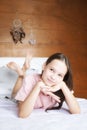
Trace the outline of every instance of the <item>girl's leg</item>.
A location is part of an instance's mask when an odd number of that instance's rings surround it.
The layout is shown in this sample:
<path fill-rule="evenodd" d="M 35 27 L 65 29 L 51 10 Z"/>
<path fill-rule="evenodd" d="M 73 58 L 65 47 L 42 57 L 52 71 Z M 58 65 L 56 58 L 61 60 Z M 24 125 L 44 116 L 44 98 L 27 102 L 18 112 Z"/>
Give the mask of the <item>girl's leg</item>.
<path fill-rule="evenodd" d="M 25 61 L 22 68 L 20 68 L 20 66 L 14 62 L 11 62 L 7 64 L 8 67 L 13 70 L 17 72 L 18 74 L 19 75 L 15 85 L 12 92 L 12 97 L 14 97 L 17 93 L 21 87 L 22 85 L 23 79 L 25 76 L 26 70 L 29 69 L 30 64 L 29 66 L 30 62 L 31 58 L 32 58 L 30 54 L 30 57 L 28 53 L 25 59 Z"/>
<path fill-rule="evenodd" d="M 16 82 L 12 91 L 11 97 L 14 98 L 17 93 L 21 87 L 22 85 L 23 80 L 23 76 L 19 76 Z"/>
<path fill-rule="evenodd" d="M 24 76 L 23 71 L 20 67 L 19 65 L 14 62 L 9 62 L 7 65 L 7 67 L 17 72 L 17 74 L 22 76 L 23 74 Z"/>

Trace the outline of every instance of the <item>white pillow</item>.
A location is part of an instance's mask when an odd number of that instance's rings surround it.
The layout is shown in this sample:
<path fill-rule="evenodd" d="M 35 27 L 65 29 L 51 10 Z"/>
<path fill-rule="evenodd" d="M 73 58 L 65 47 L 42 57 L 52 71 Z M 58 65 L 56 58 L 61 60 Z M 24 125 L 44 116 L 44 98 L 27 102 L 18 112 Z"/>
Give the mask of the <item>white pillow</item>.
<path fill-rule="evenodd" d="M 14 85 L 16 82 L 18 76 L 16 72 L 4 66 L 2 67 L 0 67 L 0 94 L 7 93 L 11 93 L 12 88 L 13 90 Z"/>
<path fill-rule="evenodd" d="M 0 78 L 0 82 L 5 82 L 6 84 L 6 82 L 10 84 L 11 82 L 15 82 L 17 78 L 18 77 L 16 72 L 12 70 L 5 66 L 1 67 L 0 68 L 0 74 L 1 74 Z"/>
<path fill-rule="evenodd" d="M 18 74 L 14 71 L 5 66 L 1 67 L 0 68 L 0 76 L 1 74 L 0 79 L 0 94 L 11 94 L 13 88 L 17 80 L 18 76 Z M 26 74 L 38 73 L 38 70 L 31 68 L 32 69 L 27 70 Z"/>

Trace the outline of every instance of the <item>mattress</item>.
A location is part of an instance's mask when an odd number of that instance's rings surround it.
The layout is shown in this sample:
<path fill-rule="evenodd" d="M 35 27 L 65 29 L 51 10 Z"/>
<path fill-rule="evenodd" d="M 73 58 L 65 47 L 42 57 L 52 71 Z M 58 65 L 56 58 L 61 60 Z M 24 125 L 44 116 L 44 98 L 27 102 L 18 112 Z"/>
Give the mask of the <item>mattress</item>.
<path fill-rule="evenodd" d="M 0 98 L 0 130 L 87 130 L 87 100 L 85 99 L 79 98 L 77 99 L 81 108 L 81 114 L 71 114 L 66 110 L 68 110 L 65 103 L 64 104 L 62 108 L 63 109 L 57 110 L 51 110 L 47 112 L 44 111 L 44 109 L 34 109 L 30 116 L 24 119 L 18 117 L 18 113 L 17 104 L 13 101 L 2 96 Z"/>

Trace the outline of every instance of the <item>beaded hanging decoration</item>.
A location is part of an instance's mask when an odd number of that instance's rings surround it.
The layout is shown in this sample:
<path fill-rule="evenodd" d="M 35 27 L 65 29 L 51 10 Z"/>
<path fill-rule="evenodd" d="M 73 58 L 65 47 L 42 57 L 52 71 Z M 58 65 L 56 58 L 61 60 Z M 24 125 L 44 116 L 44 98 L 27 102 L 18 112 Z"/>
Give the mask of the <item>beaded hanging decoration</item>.
<path fill-rule="evenodd" d="M 20 19 L 15 19 L 13 22 L 13 23 L 10 33 L 15 44 L 17 44 L 19 40 L 20 43 L 24 43 L 22 41 L 23 38 L 25 38 L 25 32 L 24 32 L 22 27 L 22 23 Z"/>

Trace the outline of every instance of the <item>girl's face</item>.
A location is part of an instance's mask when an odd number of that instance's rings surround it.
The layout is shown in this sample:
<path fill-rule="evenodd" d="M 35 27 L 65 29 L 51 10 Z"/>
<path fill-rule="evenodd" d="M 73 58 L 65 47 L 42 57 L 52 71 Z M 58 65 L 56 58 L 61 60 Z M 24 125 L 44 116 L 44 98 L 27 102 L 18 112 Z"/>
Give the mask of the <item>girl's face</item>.
<path fill-rule="evenodd" d="M 67 66 L 66 65 L 63 61 L 55 59 L 51 61 L 48 65 L 44 65 L 43 69 L 42 78 L 42 79 L 47 86 L 53 86 L 59 84 L 62 80 L 63 82 L 64 77 L 67 72 Z"/>

